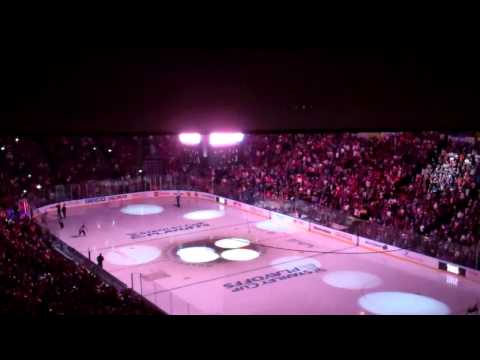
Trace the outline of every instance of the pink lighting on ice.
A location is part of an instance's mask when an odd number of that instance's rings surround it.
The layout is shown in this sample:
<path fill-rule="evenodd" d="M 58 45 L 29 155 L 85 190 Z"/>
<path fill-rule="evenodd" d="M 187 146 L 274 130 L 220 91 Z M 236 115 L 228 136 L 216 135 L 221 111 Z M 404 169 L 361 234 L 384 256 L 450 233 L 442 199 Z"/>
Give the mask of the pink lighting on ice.
<path fill-rule="evenodd" d="M 198 145 L 201 141 L 201 135 L 198 133 L 182 133 L 180 134 L 179 135 L 179 139 L 182 144 L 187 145 Z"/>
<path fill-rule="evenodd" d="M 211 146 L 224 146 L 233 145 L 241 142 L 244 138 L 244 134 L 242 133 L 211 133 L 209 137 L 209 142 Z"/>
<path fill-rule="evenodd" d="M 225 215 L 226 214 L 222 211 L 212 210 L 201 210 L 197 211 L 186 213 L 183 217 L 186 219 L 191 220 L 209 220 L 221 217 Z"/>
<path fill-rule="evenodd" d="M 110 263 L 116 265 L 132 266 L 135 265 L 144 264 L 153 261 L 161 255 L 161 250 L 157 249 L 156 247 L 143 245 L 132 245 L 114 249 L 110 251 L 106 254 L 106 260 Z"/>

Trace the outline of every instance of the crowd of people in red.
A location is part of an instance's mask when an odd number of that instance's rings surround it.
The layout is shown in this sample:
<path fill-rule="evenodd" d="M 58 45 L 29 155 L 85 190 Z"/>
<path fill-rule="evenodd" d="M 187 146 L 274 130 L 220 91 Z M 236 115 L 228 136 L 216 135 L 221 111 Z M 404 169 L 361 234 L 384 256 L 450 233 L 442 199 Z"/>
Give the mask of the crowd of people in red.
<path fill-rule="evenodd" d="M 68 181 L 90 178 L 95 172 L 82 171 L 97 166 L 91 154 L 92 148 L 86 139 L 51 138 L 47 141 L 23 138 L 2 138 L 1 142 L 0 169 L 1 193 L 0 216 L 0 314 L 29 314 L 35 316 L 50 315 L 76 315 L 80 314 L 99 315 L 126 315 L 130 314 L 145 315 L 162 314 L 156 308 L 128 289 L 120 290 L 104 281 L 93 271 L 58 252 L 52 242 L 49 233 L 29 217 L 20 215 L 16 200 L 22 196 L 26 196 L 31 192 L 39 191 L 59 183 L 63 180 Z M 103 144 L 107 155 L 109 146 L 116 150 L 128 148 L 128 142 L 117 147 L 113 144 Z M 126 154 L 114 160 L 114 166 L 119 163 L 119 169 L 123 170 Z M 109 166 L 99 167 L 105 173 L 98 172 L 99 177 L 112 175 L 108 171 Z M 49 148 L 57 155 L 59 160 L 49 161 Z"/>
<path fill-rule="evenodd" d="M 41 316 L 49 314 L 64 315 L 84 314 L 97 315 L 115 315 L 136 314 L 140 315 L 159 314 L 155 308 L 127 289 L 120 291 L 104 282 L 96 275 L 83 266 L 65 257 L 53 247 L 48 234 L 42 228 L 29 218 L 8 221 L 2 216 L 0 227 L 0 305 L 0 314 L 29 314 Z"/>
<path fill-rule="evenodd" d="M 163 186 L 179 183 L 251 203 L 266 200 L 280 202 L 303 201 L 311 212 L 327 211 L 342 213 L 358 222 L 356 230 L 362 235 L 474 268 L 480 237 L 480 142 L 459 141 L 437 132 L 387 134 L 373 136 L 345 133 L 250 135 L 240 145 L 215 149 L 201 145 L 190 147 L 181 145 L 176 136 L 58 137 L 38 138 L 0 138 L 0 191 L 1 205 L 4 209 L 11 208 L 20 197 L 61 184 L 72 184 L 88 180 L 125 179 L 141 175 L 150 176 L 149 172 L 141 170 L 147 159 L 155 159 L 160 165 L 158 171 L 164 178 Z M 31 299 L 30 308 L 59 313 L 89 311 L 80 304 L 56 305 L 55 298 L 84 291 L 86 297 L 103 296 L 111 301 L 111 312 L 116 313 L 126 301 L 83 269 L 76 267 L 51 249 L 34 223 L 26 220 L 7 224 L 2 218 L 1 275 L 6 292 L 12 298 Z M 22 263 L 27 270 L 23 275 L 7 264 Z M 30 289 L 28 283 L 57 285 Z M 52 301 L 43 302 L 49 293 Z M 26 300 L 17 306 L 28 306 Z"/>
<path fill-rule="evenodd" d="M 0 180 L 4 185 L 0 191 L 0 197 L 6 198 L 10 197 L 17 198 L 49 189 L 58 184 L 68 184 L 94 180 L 130 178 L 138 174 L 138 170 L 142 162 L 141 146 L 139 146 L 140 137 L 122 136 L 99 136 L 95 137 L 87 136 L 50 136 L 46 137 L 0 137 Z"/>
<path fill-rule="evenodd" d="M 479 144 L 455 140 L 437 132 L 416 133 L 384 134 L 382 136 L 364 137 L 353 134 L 287 134 L 250 136 L 238 147 L 212 151 L 209 171 L 214 174 L 215 192 L 249 202 L 261 200 L 271 200 L 283 202 L 291 200 L 304 200 L 311 210 L 326 209 L 337 210 L 364 222 L 358 229 L 362 234 L 406 248 L 410 248 L 439 258 L 474 267 L 480 235 L 479 189 L 480 181 L 480 157 Z M 193 169 L 197 162 L 190 162 Z"/>

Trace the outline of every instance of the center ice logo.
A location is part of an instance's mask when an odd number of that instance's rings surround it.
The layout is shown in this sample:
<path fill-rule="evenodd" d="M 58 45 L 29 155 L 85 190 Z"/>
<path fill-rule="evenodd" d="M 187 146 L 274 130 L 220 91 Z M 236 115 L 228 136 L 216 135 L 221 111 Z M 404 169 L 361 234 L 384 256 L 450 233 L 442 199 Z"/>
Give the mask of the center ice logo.
<path fill-rule="evenodd" d="M 271 284 L 276 282 L 310 274 L 321 272 L 323 270 L 314 264 L 306 264 L 302 265 L 296 266 L 290 269 L 286 269 L 275 272 L 269 273 L 261 276 L 257 276 L 250 278 L 248 278 L 243 281 L 230 282 L 223 285 L 226 288 L 231 290 L 231 292 L 235 292 L 257 288 L 261 286 Z"/>

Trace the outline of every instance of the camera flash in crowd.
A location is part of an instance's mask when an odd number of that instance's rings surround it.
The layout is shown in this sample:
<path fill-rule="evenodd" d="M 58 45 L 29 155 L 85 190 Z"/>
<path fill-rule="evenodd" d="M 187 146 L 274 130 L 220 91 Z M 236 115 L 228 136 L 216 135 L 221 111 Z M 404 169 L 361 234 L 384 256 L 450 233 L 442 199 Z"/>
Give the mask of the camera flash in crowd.
<path fill-rule="evenodd" d="M 5 146 L 2 146 L 0 149 L 2 151 L 6 150 L 5 149 Z"/>
<path fill-rule="evenodd" d="M 143 171 L 144 170 L 140 169 L 139 168 L 138 173 L 142 174 L 140 173 L 143 173 Z"/>
<path fill-rule="evenodd" d="M 30 178 L 31 178 L 31 174 L 28 174 L 27 177 Z"/>
<path fill-rule="evenodd" d="M 39 191 L 42 187 L 39 183 L 36 187 Z"/>
<path fill-rule="evenodd" d="M 106 150 L 110 153 L 112 152 L 112 149 L 108 148 L 110 149 Z"/>
<path fill-rule="evenodd" d="M 19 143 L 17 142 L 19 142 L 19 138 L 17 137 L 15 138 L 15 142 Z"/>

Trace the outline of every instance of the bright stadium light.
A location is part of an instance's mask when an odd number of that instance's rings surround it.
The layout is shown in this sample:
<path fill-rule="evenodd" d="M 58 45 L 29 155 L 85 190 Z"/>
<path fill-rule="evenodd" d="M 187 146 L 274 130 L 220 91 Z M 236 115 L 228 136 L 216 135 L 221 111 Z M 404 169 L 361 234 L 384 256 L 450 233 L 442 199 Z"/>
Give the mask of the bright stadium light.
<path fill-rule="evenodd" d="M 182 133 L 180 134 L 179 135 L 179 139 L 182 144 L 187 145 L 198 145 L 201 141 L 201 134 L 197 133 Z"/>
<path fill-rule="evenodd" d="M 209 137 L 209 142 L 211 146 L 224 146 L 233 145 L 241 142 L 244 138 L 244 134 L 242 133 L 211 133 Z"/>

